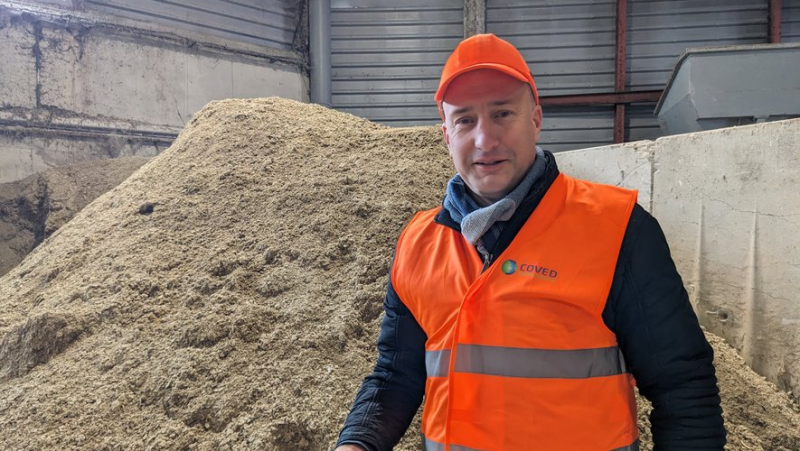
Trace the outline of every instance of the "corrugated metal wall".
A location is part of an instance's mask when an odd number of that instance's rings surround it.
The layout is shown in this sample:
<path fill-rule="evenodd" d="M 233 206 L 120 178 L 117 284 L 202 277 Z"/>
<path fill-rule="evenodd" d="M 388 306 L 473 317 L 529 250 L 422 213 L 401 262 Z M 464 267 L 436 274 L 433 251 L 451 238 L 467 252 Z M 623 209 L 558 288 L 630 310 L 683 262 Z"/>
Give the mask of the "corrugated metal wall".
<path fill-rule="evenodd" d="M 274 48 L 291 49 L 300 16 L 301 2 L 286 0 L 200 0 L 189 2 L 183 2 L 164 0 L 85 0 L 85 9 L 99 11 L 124 17 L 157 23 L 168 27 L 196 32 L 212 34 L 229 39 L 263 45 Z"/>
<path fill-rule="evenodd" d="M 398 3 L 387 0 L 332 0 L 333 40 L 333 107 L 391 125 L 412 125 L 437 123 L 438 117 L 431 98 L 442 66 L 448 54 L 462 36 L 463 0 L 404 0 Z M 486 29 L 516 44 L 529 63 L 542 96 L 609 93 L 614 91 L 614 72 L 616 0 L 486 0 Z M 715 0 L 629 0 L 627 40 L 627 89 L 631 91 L 658 90 L 663 89 L 678 58 L 688 47 L 766 43 L 768 39 L 768 0 L 732 0 L 722 3 Z M 556 151 L 602 145 L 613 142 L 613 107 L 546 107 L 542 141 L 545 146 Z M 653 104 L 633 104 L 626 108 L 626 140 L 653 139 L 661 135 Z M 783 0 L 783 29 L 785 43 L 800 40 L 800 0 Z"/>
<path fill-rule="evenodd" d="M 433 97 L 442 67 L 447 57 L 463 36 L 463 0 L 331 0 L 331 22 L 332 106 L 336 109 L 383 123 L 399 126 L 429 124 L 439 121 Z"/>
<path fill-rule="evenodd" d="M 606 92 L 614 91 L 616 0 L 538 1 L 512 0 L 487 0 L 486 31 L 504 38 L 516 46 L 529 63 L 541 96 L 567 95 Z M 598 146 L 613 141 L 613 110 L 609 108 L 587 107 L 554 108 L 546 108 L 541 141 L 544 147 L 555 151 Z"/>
<path fill-rule="evenodd" d="M 628 85 L 633 90 L 652 90 L 663 89 L 678 58 L 687 48 L 694 47 L 767 43 L 768 39 L 768 6 L 766 0 L 728 0 L 723 3 L 716 0 L 630 0 L 629 4 L 628 27 Z"/>
<path fill-rule="evenodd" d="M 529 63 L 534 75 L 540 95 L 545 96 L 614 91 L 615 22 L 616 0 L 542 1 L 508 0 L 487 0 L 486 27 L 488 31 L 506 39 L 517 47 Z"/>
<path fill-rule="evenodd" d="M 610 108 L 602 107 L 590 107 L 544 107 L 542 130 L 539 144 L 543 147 L 554 152 L 568 150 L 594 147 L 604 145 L 613 142 L 613 112 Z"/>
<path fill-rule="evenodd" d="M 768 0 L 730 0 L 721 5 L 717 0 L 629 0 L 627 40 L 627 85 L 630 91 L 663 90 L 677 61 L 687 48 L 696 47 L 768 43 Z M 626 121 L 626 141 L 654 139 L 662 135 L 657 118 L 654 113 L 655 104 L 637 104 L 628 107 Z"/>
<path fill-rule="evenodd" d="M 487 0 L 487 30 L 512 42 L 520 49 L 531 67 L 542 96 L 613 92 L 614 84 L 615 22 L 616 0 L 538 1 L 508 0 Z M 663 89 L 678 58 L 689 47 L 762 43 L 767 42 L 767 1 L 731 0 L 722 5 L 714 0 L 629 0 L 627 40 L 627 89 L 634 91 Z M 562 150 L 608 144 L 613 141 L 613 109 L 609 107 L 546 108 L 542 141 L 549 149 Z M 661 135 L 657 120 L 653 112 L 655 104 L 635 104 L 627 107 L 626 124 L 626 140 L 653 139 Z"/>
<path fill-rule="evenodd" d="M 656 103 L 639 103 L 626 106 L 626 122 L 625 126 L 626 130 L 625 137 L 625 142 L 643 140 L 653 140 L 663 135 L 662 134 L 657 118 L 654 114 Z"/>
<path fill-rule="evenodd" d="M 800 0 L 782 0 L 782 42 L 800 42 Z"/>

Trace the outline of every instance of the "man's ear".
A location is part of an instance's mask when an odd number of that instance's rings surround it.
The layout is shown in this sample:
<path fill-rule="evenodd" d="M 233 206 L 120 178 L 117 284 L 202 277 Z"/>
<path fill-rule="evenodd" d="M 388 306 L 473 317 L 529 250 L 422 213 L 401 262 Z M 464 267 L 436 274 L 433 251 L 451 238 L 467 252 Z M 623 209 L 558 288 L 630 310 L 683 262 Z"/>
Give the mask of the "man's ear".
<path fill-rule="evenodd" d="M 442 132 L 445 143 L 448 147 L 448 150 L 450 145 L 449 136 L 447 132 L 447 128 L 446 124 L 443 123 L 442 126 Z"/>
<path fill-rule="evenodd" d="M 543 117 L 541 106 L 537 104 L 534 107 L 532 114 L 532 119 L 534 123 L 536 139 L 538 143 L 538 141 L 541 130 Z"/>

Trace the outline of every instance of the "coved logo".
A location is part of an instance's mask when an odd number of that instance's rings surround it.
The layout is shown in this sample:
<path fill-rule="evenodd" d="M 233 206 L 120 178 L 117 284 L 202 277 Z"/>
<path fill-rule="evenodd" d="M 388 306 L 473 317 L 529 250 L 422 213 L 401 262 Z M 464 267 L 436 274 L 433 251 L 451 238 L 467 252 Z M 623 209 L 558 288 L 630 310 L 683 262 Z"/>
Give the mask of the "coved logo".
<path fill-rule="evenodd" d="M 539 265 L 523 263 L 518 265 L 516 261 L 512 260 L 507 260 L 502 263 L 501 268 L 502 272 L 507 275 L 511 275 L 517 273 L 524 276 L 537 278 L 553 282 L 558 277 L 558 273 L 556 270 Z"/>
<path fill-rule="evenodd" d="M 501 267 L 502 271 L 507 275 L 510 275 L 517 271 L 517 265 L 515 261 L 511 260 L 507 260 L 505 261 L 504 261 Z"/>

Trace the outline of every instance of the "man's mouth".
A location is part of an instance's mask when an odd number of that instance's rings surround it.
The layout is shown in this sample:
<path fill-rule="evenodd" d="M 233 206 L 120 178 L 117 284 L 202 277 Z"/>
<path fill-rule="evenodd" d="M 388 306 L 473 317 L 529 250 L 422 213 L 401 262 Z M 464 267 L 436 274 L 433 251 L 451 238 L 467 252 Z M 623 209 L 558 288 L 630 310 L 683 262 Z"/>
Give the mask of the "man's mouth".
<path fill-rule="evenodd" d="M 493 166 L 497 165 L 501 163 L 506 160 L 495 160 L 493 161 L 487 161 L 475 162 L 476 165 L 487 166 Z"/>

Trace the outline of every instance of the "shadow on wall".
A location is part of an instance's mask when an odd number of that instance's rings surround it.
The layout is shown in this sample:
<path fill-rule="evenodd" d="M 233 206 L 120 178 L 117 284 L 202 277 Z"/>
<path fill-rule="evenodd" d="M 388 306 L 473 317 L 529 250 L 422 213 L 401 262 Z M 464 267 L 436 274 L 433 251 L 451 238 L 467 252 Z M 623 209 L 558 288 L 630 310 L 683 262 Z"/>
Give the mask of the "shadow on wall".
<path fill-rule="evenodd" d="M 0 184 L 0 276 L 4 275 L 25 258 L 25 256 L 93 200 L 123 181 L 145 163 L 149 159 L 138 157 L 100 160 L 52 169 L 15 182 Z"/>

